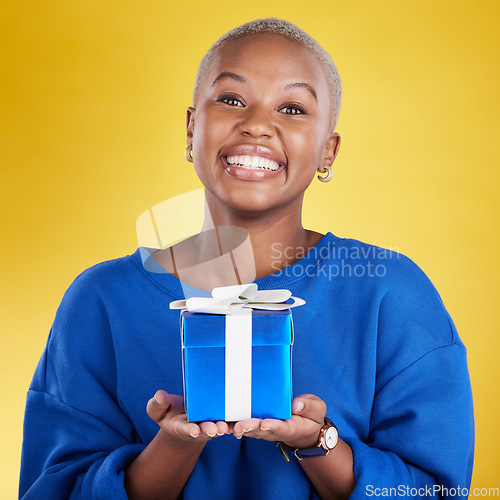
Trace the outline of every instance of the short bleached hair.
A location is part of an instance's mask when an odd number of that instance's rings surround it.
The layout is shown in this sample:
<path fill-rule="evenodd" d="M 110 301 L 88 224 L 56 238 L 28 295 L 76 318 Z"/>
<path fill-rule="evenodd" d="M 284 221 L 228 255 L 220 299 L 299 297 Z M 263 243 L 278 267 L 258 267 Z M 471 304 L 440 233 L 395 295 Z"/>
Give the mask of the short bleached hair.
<path fill-rule="evenodd" d="M 342 89 L 340 77 L 335 64 L 330 56 L 320 44 L 304 31 L 295 25 L 285 20 L 274 18 L 263 18 L 246 23 L 231 30 L 218 39 L 210 48 L 201 61 L 196 78 L 193 96 L 193 102 L 196 107 L 200 85 L 207 68 L 217 52 L 231 41 L 255 34 L 273 34 L 282 36 L 295 41 L 303 45 L 314 53 L 324 68 L 329 87 L 331 107 L 331 124 L 332 132 L 335 128 L 338 120 L 342 94 Z"/>

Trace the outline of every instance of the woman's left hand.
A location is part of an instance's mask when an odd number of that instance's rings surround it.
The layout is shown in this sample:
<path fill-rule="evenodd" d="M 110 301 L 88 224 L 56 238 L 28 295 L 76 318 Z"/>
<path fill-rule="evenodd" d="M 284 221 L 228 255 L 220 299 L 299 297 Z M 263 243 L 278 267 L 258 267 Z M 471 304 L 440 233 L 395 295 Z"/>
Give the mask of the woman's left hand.
<path fill-rule="evenodd" d="M 281 441 L 294 448 L 308 448 L 317 444 L 320 430 L 324 424 L 324 420 L 326 413 L 326 404 L 317 396 L 310 394 L 304 394 L 293 399 L 292 404 L 292 418 L 284 420 L 251 418 L 234 424 L 233 433 L 238 439 L 244 436 L 271 441 Z"/>

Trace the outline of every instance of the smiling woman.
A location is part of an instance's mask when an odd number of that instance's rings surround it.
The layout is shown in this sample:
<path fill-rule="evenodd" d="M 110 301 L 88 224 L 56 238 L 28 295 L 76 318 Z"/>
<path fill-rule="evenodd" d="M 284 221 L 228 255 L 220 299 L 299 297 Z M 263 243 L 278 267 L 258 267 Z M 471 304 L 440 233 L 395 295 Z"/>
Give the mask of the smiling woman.
<path fill-rule="evenodd" d="M 465 348 L 438 294 L 421 270 L 404 256 L 355 241 L 309 231 L 301 225 L 303 195 L 317 172 L 330 168 L 338 152 L 341 138 L 334 130 L 340 104 L 340 81 L 332 61 L 308 35 L 286 21 L 266 18 L 237 28 L 214 44 L 200 66 L 192 106 L 187 109 L 187 154 L 205 188 L 206 212 L 201 233 L 163 250 L 139 249 L 134 255 L 95 266 L 78 277 L 65 295 L 28 395 L 20 493 L 23 498 L 179 498 L 194 499 L 363 498 L 371 492 L 389 488 L 439 493 L 442 488 L 468 488 L 471 480 L 474 435 L 471 396 Z M 254 280 L 262 290 L 285 287 L 308 303 L 294 312 L 293 397 L 291 419 L 249 418 L 236 422 L 217 421 L 188 422 L 184 409 L 178 315 L 167 306 L 189 292 L 202 295 L 216 286 L 240 284 Z"/>
<path fill-rule="evenodd" d="M 188 145 L 192 145 L 195 168 L 207 191 L 207 200 L 212 214 L 219 212 L 214 205 L 218 203 L 228 204 L 241 210 L 268 212 L 286 205 L 288 218 L 294 216 L 293 227 L 299 227 L 303 196 L 316 171 L 332 164 L 338 151 L 340 136 L 332 131 L 332 112 L 339 104 L 331 101 L 329 84 L 324 67 L 310 49 L 299 42 L 277 34 L 261 33 L 241 37 L 223 45 L 211 58 L 202 75 L 195 96 L 195 107 L 188 110 Z M 267 274 L 268 269 L 263 269 L 261 275 Z M 246 184 L 240 180 L 255 181 Z"/>

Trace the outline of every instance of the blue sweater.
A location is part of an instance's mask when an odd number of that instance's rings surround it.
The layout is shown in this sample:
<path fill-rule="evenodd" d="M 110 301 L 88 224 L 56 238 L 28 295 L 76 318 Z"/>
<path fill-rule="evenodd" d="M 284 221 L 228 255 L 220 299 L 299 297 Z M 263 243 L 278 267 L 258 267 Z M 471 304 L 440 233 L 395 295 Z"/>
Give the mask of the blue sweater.
<path fill-rule="evenodd" d="M 404 256 L 352 240 L 338 238 L 329 233 L 305 257 L 279 273 L 256 280 L 259 289 L 286 288 L 307 301 L 307 305 L 294 310 L 293 394 L 313 393 L 323 399 L 342 439 L 353 449 L 356 484 L 352 499 L 384 494 L 431 497 L 433 484 L 445 488 L 469 488 L 472 470 L 474 435 L 472 401 L 465 349 L 434 287 L 418 267 Z M 145 404 L 159 388 L 175 394 L 183 394 L 179 312 L 168 308 L 171 301 L 183 298 L 181 283 L 169 273 L 146 271 L 139 250 L 130 256 L 96 265 L 80 275 L 66 293 L 59 308 L 45 350 L 37 368 L 27 397 L 21 470 L 20 497 L 28 499 L 126 499 L 123 468 L 136 457 L 155 436 L 159 426 L 146 415 Z M 319 497 L 297 461 L 286 463 L 273 442 L 225 435 L 208 441 L 183 491 L 184 499 L 306 499 Z"/>

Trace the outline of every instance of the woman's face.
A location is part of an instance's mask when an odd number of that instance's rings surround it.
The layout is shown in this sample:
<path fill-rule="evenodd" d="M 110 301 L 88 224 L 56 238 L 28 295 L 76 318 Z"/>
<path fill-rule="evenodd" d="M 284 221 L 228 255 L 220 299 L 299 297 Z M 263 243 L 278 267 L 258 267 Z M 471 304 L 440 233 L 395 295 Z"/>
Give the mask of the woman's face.
<path fill-rule="evenodd" d="M 314 54 L 300 44 L 277 35 L 259 34 L 233 41 L 218 51 L 206 70 L 200 86 L 196 108 L 188 109 L 188 142 L 192 143 L 194 163 L 197 174 L 214 201 L 244 212 L 259 212 L 283 208 L 300 210 L 304 191 L 310 183 L 317 168 L 332 163 L 339 145 L 339 135 L 331 133 L 329 89 L 323 67 Z"/>

